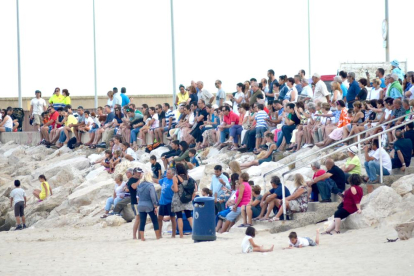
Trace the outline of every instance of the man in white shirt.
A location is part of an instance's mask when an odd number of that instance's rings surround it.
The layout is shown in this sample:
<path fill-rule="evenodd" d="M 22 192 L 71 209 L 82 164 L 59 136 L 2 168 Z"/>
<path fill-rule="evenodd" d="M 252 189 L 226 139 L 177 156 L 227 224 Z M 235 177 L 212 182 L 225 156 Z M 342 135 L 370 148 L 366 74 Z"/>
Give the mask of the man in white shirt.
<path fill-rule="evenodd" d="M 31 105 L 30 109 L 31 119 L 33 119 L 33 123 L 32 124 L 33 126 L 37 126 L 38 130 L 40 130 L 40 126 L 42 121 L 42 113 L 46 111 L 47 107 L 46 101 L 45 100 L 41 98 L 41 91 L 37 90 L 36 89 L 35 94 L 36 97 L 31 100 Z"/>
<path fill-rule="evenodd" d="M 370 184 L 378 183 L 377 177 L 380 173 L 380 154 L 382 158 L 383 175 L 390 175 L 392 168 L 392 164 L 391 159 L 389 155 L 383 148 L 379 149 L 379 143 L 378 139 L 374 139 L 372 145 L 372 154 L 369 154 L 369 146 L 364 146 L 365 160 L 366 160 L 364 164 L 368 176 L 363 179 Z"/>
<path fill-rule="evenodd" d="M 122 98 L 120 94 L 119 92 L 118 94 L 118 90 L 117 87 L 114 87 L 113 90 L 113 106 L 115 107 L 116 104 L 120 105 L 121 107 L 122 105 Z"/>
<path fill-rule="evenodd" d="M 222 107 L 226 98 L 226 94 L 224 90 L 221 88 L 222 84 L 223 83 L 219 80 L 216 80 L 215 85 L 218 90 L 216 96 L 216 104 L 220 107 Z"/>
<path fill-rule="evenodd" d="M 203 83 L 202 81 L 198 81 L 197 83 L 197 87 L 199 90 L 197 94 L 198 98 L 204 100 L 205 103 L 212 103 L 214 99 L 214 97 L 210 92 L 205 89 L 203 89 Z"/>
<path fill-rule="evenodd" d="M 318 73 L 314 73 L 312 77 L 313 84 L 314 82 L 315 84 L 314 97 L 314 101 L 317 102 L 324 102 L 322 103 L 328 102 L 328 100 L 329 92 L 328 92 L 326 84 L 320 79 L 320 75 Z"/>

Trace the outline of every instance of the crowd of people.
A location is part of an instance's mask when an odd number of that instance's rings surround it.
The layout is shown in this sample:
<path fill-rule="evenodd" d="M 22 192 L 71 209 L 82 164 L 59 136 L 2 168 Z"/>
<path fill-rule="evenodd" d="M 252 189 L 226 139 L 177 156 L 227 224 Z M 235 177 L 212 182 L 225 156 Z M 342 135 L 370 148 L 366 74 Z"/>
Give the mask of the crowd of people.
<path fill-rule="evenodd" d="M 42 98 L 40 90 L 35 92 L 36 96 L 31 102 L 30 117 L 38 128 L 44 145 L 58 148 L 67 145 L 73 149 L 82 145 L 92 148 L 105 148 L 104 157 L 96 162 L 113 174 L 119 162 L 137 160 L 137 149 L 144 148 L 149 152 L 160 146 L 168 146 L 169 150 L 157 158 L 154 154 L 150 156 L 151 170 L 146 172 L 139 168 L 127 170 L 125 182 L 122 175 L 116 175 L 113 194 L 107 199 L 103 219 L 110 215 L 119 215 L 129 203 L 135 215 L 132 238 L 145 240 L 144 233 L 147 214 L 151 219 L 157 239 L 162 237 L 162 223 L 169 219 L 172 223 L 172 238 L 177 232 L 183 237 L 184 218 L 192 225 L 193 200 L 199 193 L 196 182 L 189 176 L 188 171 L 200 165 L 198 154 L 208 147 L 226 148 L 243 152 L 252 152 L 257 155 L 254 161 L 241 164 L 234 161 L 229 163 L 230 173 L 224 171 L 220 165 L 215 165 L 210 188 L 205 187 L 200 192 L 201 196 L 213 197 L 215 202 L 216 232 L 221 233 L 229 231 L 240 216 L 243 222 L 240 227 L 247 227 L 247 237 L 243 244 L 243 250 L 252 251 L 272 250 L 255 245 L 252 239 L 254 235 L 253 221 L 275 221 L 289 219 L 283 215 L 283 193 L 288 216 L 297 212 L 306 212 L 309 202 L 331 202 L 333 193 L 344 199 L 343 203 L 334 214 L 335 222 L 324 234 L 339 233 L 340 221 L 353 213 L 361 211 L 360 201 L 364 193 L 359 185 L 364 182 L 371 184 L 378 183 L 380 172 L 387 176 L 395 169 L 405 170 L 409 166 L 414 152 L 414 72 L 402 73 L 397 61 L 393 61 L 390 75 L 385 75 L 384 68 L 379 67 L 373 80 L 368 73 L 365 78 L 356 79 L 355 73 L 341 71 L 330 84 L 331 92 L 316 72 L 309 80 L 304 69 L 291 78 L 281 74 L 277 79 L 273 70 L 267 70 L 267 77 L 258 81 L 254 78 L 236 84 L 236 92 L 226 95 L 219 79 L 215 83 L 217 90 L 216 95 L 206 90 L 202 81 L 194 82 L 187 86 L 181 85 L 175 103 L 158 104 L 153 107 L 146 104 L 135 105 L 125 94 L 127 89 L 122 88 L 120 94 L 116 88 L 108 92 L 108 104 L 91 113 L 80 106 L 72 110 L 68 91 L 57 88 L 47 104 Z M 294 152 L 315 146 L 324 147 L 341 140 L 339 147 L 355 142 L 353 135 L 359 133 L 364 137 L 373 137 L 363 144 L 365 162 L 361 163 L 356 146 L 347 147 L 348 157 L 344 165 L 339 167 L 330 157 L 324 161 L 325 171 L 319 162 L 312 162 L 310 166 L 314 172 L 312 180 L 306 181 L 300 173 L 294 176 L 294 190 L 282 189 L 281 180 L 275 175 L 270 180 L 272 189 L 262 194 L 261 187 L 249 181 L 249 175 L 242 170 L 272 161 L 275 153 L 282 151 Z M 1 118 L 0 131 L 11 131 L 16 125 L 8 108 Z M 53 192 L 43 177 L 41 189 L 33 194 L 41 201 Z M 301 238 L 292 234 L 290 247 L 297 247 L 302 244 L 317 244 L 308 238 Z M 161 184 L 161 193 L 158 199 L 153 183 Z M 395 126 L 396 129 L 380 136 L 374 135 Z M 82 136 L 89 132 L 88 142 L 82 144 Z M 366 167 L 366 175 L 362 175 L 362 166 Z M 102 142 L 102 136 L 109 138 Z M 346 190 L 346 183 L 352 186 Z"/>

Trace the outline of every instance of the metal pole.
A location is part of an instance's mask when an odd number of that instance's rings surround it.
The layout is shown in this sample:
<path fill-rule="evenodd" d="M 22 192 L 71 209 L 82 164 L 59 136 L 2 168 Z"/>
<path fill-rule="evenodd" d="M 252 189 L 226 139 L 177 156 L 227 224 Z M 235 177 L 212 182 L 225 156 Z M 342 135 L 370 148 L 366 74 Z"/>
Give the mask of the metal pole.
<path fill-rule="evenodd" d="M 390 41 L 389 36 L 389 21 L 388 4 L 388 0 L 385 0 L 385 19 L 387 23 L 387 30 L 386 47 L 386 62 L 388 62 L 390 61 L 389 54 L 390 43 L 388 42 Z"/>
<path fill-rule="evenodd" d="M 286 215 L 286 210 L 285 193 L 284 177 L 283 174 L 281 178 L 282 192 L 282 203 L 284 218 L 284 220 L 287 220 Z"/>
<path fill-rule="evenodd" d="M 18 64 L 18 104 L 19 108 L 22 108 L 22 103 L 21 84 L 21 71 L 20 52 L 20 35 L 19 16 L 19 0 L 16 0 L 16 8 L 17 26 L 17 46 Z"/>
<path fill-rule="evenodd" d="M 94 79 L 95 97 L 95 108 L 99 107 L 98 106 L 97 86 L 97 78 L 96 61 L 96 44 L 95 27 L 95 0 L 93 0 L 93 32 L 94 50 Z"/>
<path fill-rule="evenodd" d="M 176 96 L 176 83 L 175 64 L 175 49 L 174 30 L 174 20 L 173 13 L 174 15 L 173 8 L 173 0 L 170 0 L 170 4 L 171 20 L 171 30 L 172 56 L 172 66 L 173 84 L 173 105 L 175 110 Z"/>
<path fill-rule="evenodd" d="M 361 148 L 360 139 L 360 135 L 359 133 L 357 137 L 358 145 L 358 157 L 361 161 Z"/>
<path fill-rule="evenodd" d="M 383 166 L 382 149 L 382 141 L 381 141 L 382 136 L 381 134 L 378 138 L 379 149 L 379 153 L 380 169 L 380 184 L 383 184 Z"/>
<path fill-rule="evenodd" d="M 309 71 L 309 76 L 312 76 L 311 69 L 311 48 L 310 31 L 310 7 L 309 0 L 307 1 L 308 7 L 307 5 L 308 9 L 308 55 Z"/>

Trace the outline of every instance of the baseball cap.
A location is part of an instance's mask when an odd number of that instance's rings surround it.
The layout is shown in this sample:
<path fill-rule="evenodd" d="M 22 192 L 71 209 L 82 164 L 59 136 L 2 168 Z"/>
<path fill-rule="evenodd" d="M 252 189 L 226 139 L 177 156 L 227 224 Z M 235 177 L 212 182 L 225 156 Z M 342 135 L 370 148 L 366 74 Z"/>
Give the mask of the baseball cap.
<path fill-rule="evenodd" d="M 232 106 L 232 102 L 230 101 L 225 101 L 224 104 L 228 104 L 228 105 Z"/>
<path fill-rule="evenodd" d="M 37 93 L 41 93 L 41 91 L 40 90 L 36 90 L 35 93 L 36 94 Z"/>
<path fill-rule="evenodd" d="M 134 168 L 133 171 L 135 173 L 143 173 L 144 172 L 141 168 L 137 167 L 138 168 Z"/>
<path fill-rule="evenodd" d="M 391 63 L 391 65 L 395 67 L 399 67 L 399 63 L 398 60 L 393 60 Z"/>

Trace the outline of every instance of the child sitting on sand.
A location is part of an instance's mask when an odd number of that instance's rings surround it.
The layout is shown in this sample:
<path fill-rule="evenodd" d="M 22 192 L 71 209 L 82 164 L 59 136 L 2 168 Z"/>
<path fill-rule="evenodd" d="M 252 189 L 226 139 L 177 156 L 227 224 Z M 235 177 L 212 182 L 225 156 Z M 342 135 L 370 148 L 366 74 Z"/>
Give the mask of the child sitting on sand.
<path fill-rule="evenodd" d="M 284 249 L 300 248 L 308 246 L 314 246 L 319 245 L 319 228 L 316 232 L 316 236 L 315 241 L 307 237 L 302 238 L 297 236 L 296 232 L 291 232 L 289 235 L 290 242 L 289 247 L 283 248 Z"/>
<path fill-rule="evenodd" d="M 255 236 L 256 231 L 254 227 L 249 226 L 246 230 L 245 235 L 246 233 L 246 235 L 243 240 L 241 245 L 242 247 L 242 253 L 261 252 L 269 252 L 273 251 L 274 245 L 273 245 L 268 249 L 266 249 L 262 246 L 260 246 L 254 243 L 253 239 Z"/>

